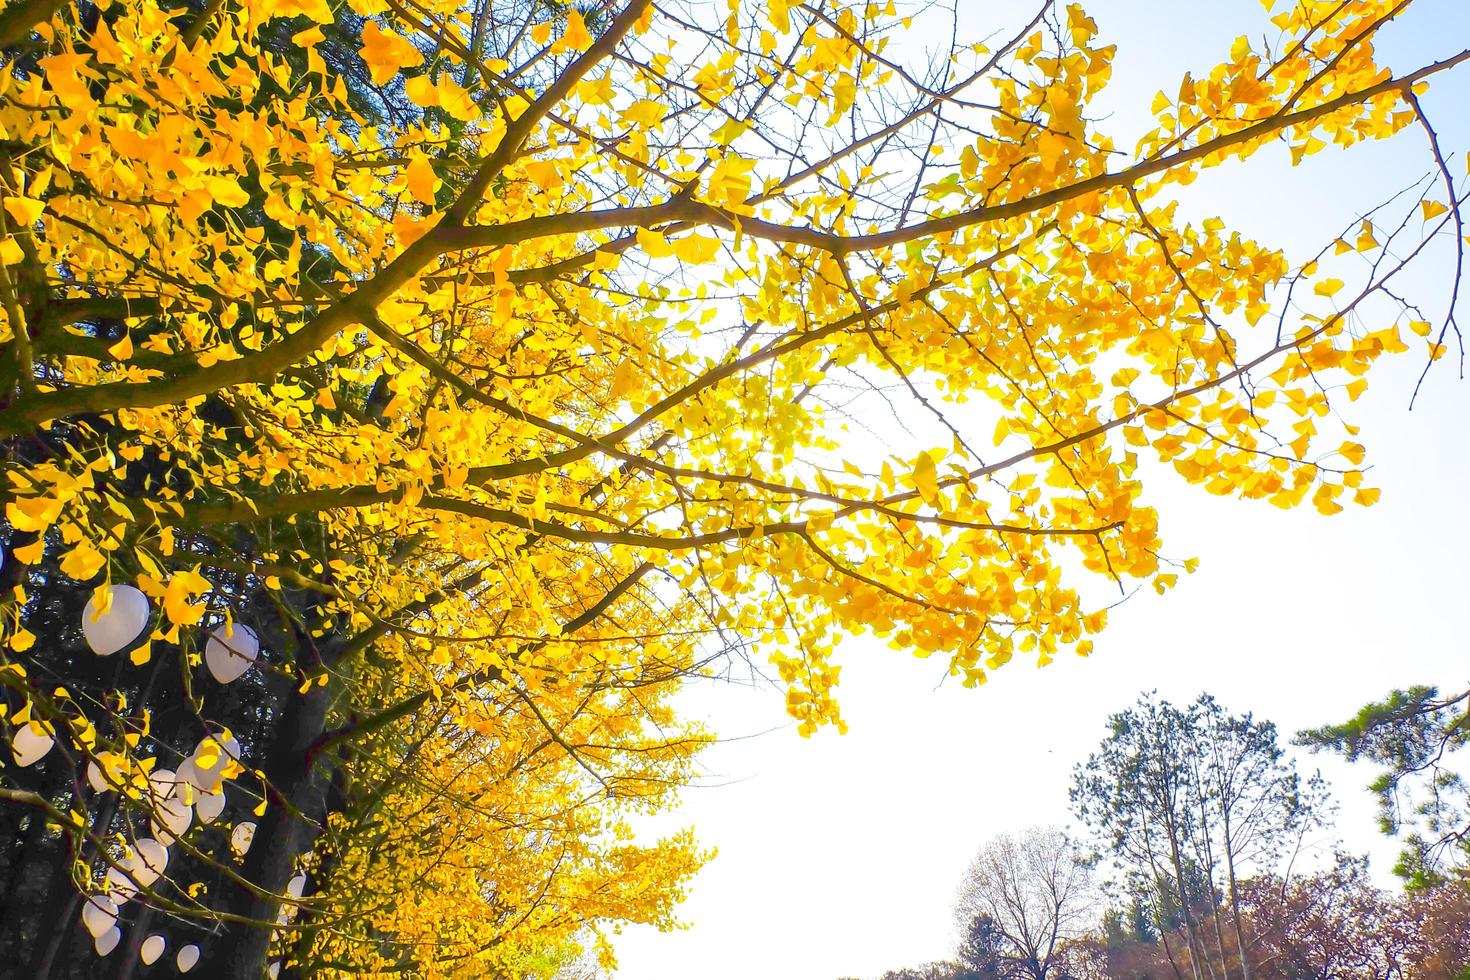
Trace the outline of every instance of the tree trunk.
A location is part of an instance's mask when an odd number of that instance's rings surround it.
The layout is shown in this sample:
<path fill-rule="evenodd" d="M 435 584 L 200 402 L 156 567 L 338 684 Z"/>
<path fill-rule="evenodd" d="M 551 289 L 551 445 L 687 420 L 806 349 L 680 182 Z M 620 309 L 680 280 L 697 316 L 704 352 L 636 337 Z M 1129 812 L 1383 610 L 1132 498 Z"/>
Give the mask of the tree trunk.
<path fill-rule="evenodd" d="M 79 921 L 82 896 L 72 885 L 72 880 L 64 865 L 52 876 L 50 887 L 57 890 L 51 895 L 38 930 L 38 940 L 31 963 L 30 976 L 35 980 L 47 980 L 55 969 L 61 953 Z M 115 796 L 101 806 L 92 819 L 91 836 L 98 838 L 104 836 L 115 816 L 118 804 Z M 93 846 L 84 840 L 83 846 L 89 865 L 96 857 Z M 62 861 L 70 861 L 70 844 L 63 845 Z M 44 944 L 38 941 L 42 936 L 47 940 Z"/>
<path fill-rule="evenodd" d="M 9 949 L 14 953 L 23 952 L 25 908 L 25 903 L 20 901 L 19 891 L 23 888 L 29 869 L 42 852 L 41 841 L 46 821 L 44 815 L 38 810 L 29 815 L 30 821 L 20 835 L 15 849 L 13 862 L 0 909 L 0 950 Z"/>
<path fill-rule="evenodd" d="M 1199 937 L 1190 905 L 1190 898 L 1186 880 L 1183 874 L 1177 826 L 1171 821 L 1167 821 L 1166 826 L 1170 848 L 1170 856 L 1175 879 L 1181 915 L 1184 923 L 1189 947 L 1192 970 L 1196 980 L 1204 980 L 1201 964 L 1209 970 L 1212 980 L 1216 980 L 1213 966 L 1206 955 Z"/>
<path fill-rule="evenodd" d="M 329 769 L 313 750 L 324 734 L 329 697 L 327 688 L 315 686 L 306 695 L 288 694 L 281 729 L 264 770 L 271 782 L 271 796 L 266 814 L 260 819 L 242 876 L 266 892 L 281 895 L 295 872 L 296 862 L 312 845 L 324 816 Z M 236 884 L 230 910 L 253 920 L 253 924 L 230 923 L 223 940 L 212 953 L 205 951 L 209 977 L 221 980 L 260 980 L 268 965 L 274 923 L 281 904 L 276 898 L 255 894 Z"/>
<path fill-rule="evenodd" d="M 1160 927 L 1160 937 L 1169 965 L 1177 980 L 1183 980 L 1183 976 L 1180 970 L 1169 942 L 1166 928 Z"/>
<path fill-rule="evenodd" d="M 288 952 L 282 956 L 285 967 L 282 976 L 295 977 L 301 975 L 299 964 L 307 963 L 315 938 L 315 931 L 302 928 L 289 944 Z M 330 766 L 331 770 L 324 813 L 340 813 L 346 809 L 347 797 L 345 765 L 349 759 L 344 758 Z M 320 894 L 332 877 L 336 855 L 326 856 L 319 854 L 317 867 L 308 877 L 307 885 L 303 892 L 305 896 Z M 299 927 L 311 924 L 316 915 L 309 909 L 304 908 L 299 911 L 293 924 Z M 292 963 L 299 965 L 293 969 Z"/>
<path fill-rule="evenodd" d="M 1252 975 L 1244 929 L 1240 912 L 1236 872 L 1234 866 L 1228 816 L 1225 824 L 1226 842 L 1226 859 L 1229 897 L 1233 924 L 1233 929 L 1239 950 L 1242 980 L 1252 980 Z"/>
<path fill-rule="evenodd" d="M 1201 798 L 1200 825 L 1203 871 L 1210 890 L 1211 923 L 1216 941 L 1216 951 L 1221 973 L 1225 980 L 1230 980 L 1230 973 L 1227 959 L 1223 928 L 1220 921 L 1219 907 L 1215 900 L 1214 885 L 1215 860 L 1213 850 L 1213 843 L 1209 832 L 1208 819 L 1204 808 L 1206 805 Z"/>
<path fill-rule="evenodd" d="M 147 937 L 154 912 L 153 908 L 146 905 L 140 909 L 135 921 L 117 951 L 119 960 L 113 980 L 132 980 L 135 971 L 140 959 L 142 945 Z"/>
<path fill-rule="evenodd" d="M 64 947 L 69 940 L 80 917 L 81 894 L 68 887 L 49 903 L 38 933 L 38 940 L 43 936 L 47 939 L 35 947 L 30 976 L 35 980 L 48 980 L 55 968 Z M 44 927 L 48 920 L 52 925 L 49 931 Z"/>

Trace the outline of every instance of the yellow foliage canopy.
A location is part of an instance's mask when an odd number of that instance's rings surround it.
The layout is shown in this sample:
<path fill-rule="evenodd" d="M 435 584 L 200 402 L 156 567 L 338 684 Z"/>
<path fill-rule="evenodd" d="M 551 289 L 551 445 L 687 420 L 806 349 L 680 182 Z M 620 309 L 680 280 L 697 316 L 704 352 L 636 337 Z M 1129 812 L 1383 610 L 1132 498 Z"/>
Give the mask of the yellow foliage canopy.
<path fill-rule="evenodd" d="M 553 964 L 589 923 L 627 919 L 670 924 L 670 906 L 701 857 L 686 836 L 639 848 L 619 813 L 664 804 L 702 738 L 668 713 L 667 696 L 714 655 L 747 645 L 770 656 L 803 732 L 839 722 L 833 652 L 842 635 L 871 633 L 922 655 L 940 653 L 968 684 L 1020 654 L 1044 664 L 1064 650 L 1087 654 L 1106 614 L 1085 583 L 1166 589 L 1175 582 L 1137 467 L 1147 451 L 1210 492 L 1336 511 L 1344 495 L 1368 504 L 1363 448 L 1329 432 L 1329 395 L 1403 344 L 1389 312 L 1391 280 L 1433 235 L 1459 227 L 1455 183 L 1412 207 L 1417 221 L 1343 219 L 1369 266 L 1299 265 L 1217 221 L 1181 222 L 1169 186 L 1283 140 L 1294 157 L 1424 126 L 1415 88 L 1470 54 L 1393 76 L 1373 60 L 1373 36 L 1400 5 L 1389 0 L 1303 1 L 1277 17 L 1269 49 L 1241 38 L 1219 65 L 1154 100 L 1155 127 L 1129 152 L 1088 114 L 1115 56 L 1080 6 L 1050 7 L 997 50 L 961 47 L 945 90 L 930 91 L 884 50 L 906 27 L 890 4 L 737 3 L 693 15 L 644 0 L 538 23 L 534 4 L 224 2 L 192 18 L 143 0 L 114 0 L 92 24 L 68 8 L 23 26 L 32 52 L 0 74 L 3 464 L 13 556 L 36 567 L 61 547 L 60 572 L 80 582 L 134 583 L 168 610 L 149 635 L 190 656 L 246 589 L 293 613 L 320 652 L 263 658 L 319 707 L 312 752 L 339 751 L 355 802 L 324 814 L 317 866 L 324 889 L 296 951 L 386 970 L 361 927 L 395 935 L 432 976 Z M 887 455 L 842 430 L 845 391 L 896 385 L 898 413 L 928 435 Z M 14 656 L 25 653 L 26 584 L 18 578 L 3 610 Z M 23 668 L 4 677 L 28 704 L 41 696 Z M 89 713 L 46 697 L 55 718 Z"/>

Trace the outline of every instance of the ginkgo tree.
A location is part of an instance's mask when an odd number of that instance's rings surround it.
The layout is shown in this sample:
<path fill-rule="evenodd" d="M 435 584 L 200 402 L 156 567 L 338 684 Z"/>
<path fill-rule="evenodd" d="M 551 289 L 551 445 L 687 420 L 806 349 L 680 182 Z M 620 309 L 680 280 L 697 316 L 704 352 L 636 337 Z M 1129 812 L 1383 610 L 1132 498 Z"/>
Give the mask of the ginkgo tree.
<path fill-rule="evenodd" d="M 1000 44 L 965 44 L 931 65 L 901 55 L 910 14 L 893 3 L 219 0 L 177 9 L 142 0 L 80 5 L 18 0 L 0 14 L 0 183 L 0 387 L 6 502 L 3 686 L 14 759 L 3 798 L 63 841 L 54 904 L 129 964 L 165 945 L 179 967 L 247 978 L 288 967 L 315 974 L 546 972 L 620 920 L 672 925 L 672 907 L 703 856 L 687 835 L 639 844 L 626 817 L 670 802 L 706 736 L 671 713 L 678 685 L 735 653 L 771 662 L 802 732 L 838 725 L 836 642 L 865 632 L 922 655 L 939 653 L 968 685 L 1010 661 L 1089 652 L 1117 592 L 1176 583 L 1138 468 L 1146 454 L 1211 492 L 1333 512 L 1377 498 L 1364 481 L 1365 450 L 1332 409 L 1359 396 L 1378 356 L 1412 350 L 1432 361 L 1455 339 L 1454 304 L 1434 323 L 1398 287 L 1409 264 L 1460 254 L 1462 191 L 1419 96 L 1470 51 L 1392 71 L 1374 60 L 1375 37 L 1411 0 L 1278 2 L 1263 40 L 1222 39 L 1221 60 L 1154 99 L 1150 132 L 1120 149 L 1092 110 L 1115 55 L 1081 6 L 1045 2 Z M 1185 222 L 1173 188 L 1264 151 L 1305 155 L 1398 135 L 1421 143 L 1432 174 L 1369 215 L 1344 214 L 1342 235 L 1316 256 L 1289 257 L 1214 220 Z M 855 385 L 897 391 L 892 408 L 929 437 L 893 453 L 844 437 L 844 407 Z"/>

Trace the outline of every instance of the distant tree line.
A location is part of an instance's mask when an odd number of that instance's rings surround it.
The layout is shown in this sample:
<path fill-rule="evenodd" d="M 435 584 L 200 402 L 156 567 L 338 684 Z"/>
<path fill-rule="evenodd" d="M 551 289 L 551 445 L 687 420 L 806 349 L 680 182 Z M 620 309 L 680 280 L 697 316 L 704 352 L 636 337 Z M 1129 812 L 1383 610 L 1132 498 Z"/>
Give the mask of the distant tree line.
<path fill-rule="evenodd" d="M 1107 737 L 1074 772 L 1071 799 L 1080 834 L 1048 826 L 997 837 L 982 847 L 964 876 L 955 910 L 959 938 L 953 959 L 887 972 L 881 980 L 1470 980 L 1470 798 L 1458 754 L 1470 737 L 1470 691 L 1446 697 L 1433 687 L 1415 687 L 1366 706 L 1349 722 L 1301 732 L 1296 744 L 1381 767 L 1370 788 L 1381 804 L 1381 829 L 1404 844 L 1395 869 L 1403 888 L 1389 891 L 1373 883 L 1366 858 L 1330 849 L 1333 807 L 1320 775 L 1304 775 L 1282 746 L 1274 724 L 1228 711 L 1207 693 L 1183 708 L 1148 694 L 1109 719 Z"/>

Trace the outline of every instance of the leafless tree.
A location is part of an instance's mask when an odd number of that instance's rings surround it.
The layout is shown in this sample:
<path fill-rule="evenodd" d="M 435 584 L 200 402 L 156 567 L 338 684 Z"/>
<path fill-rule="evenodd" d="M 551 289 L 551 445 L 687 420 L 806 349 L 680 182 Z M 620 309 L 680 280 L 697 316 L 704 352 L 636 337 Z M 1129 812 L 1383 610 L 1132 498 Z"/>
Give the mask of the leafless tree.
<path fill-rule="evenodd" d="M 963 932 L 976 919 L 987 918 L 1000 939 L 1002 975 L 1039 980 L 1045 980 L 1057 974 L 1060 944 L 1085 933 L 1092 924 L 1097 897 L 1088 860 L 1062 829 L 1054 827 L 1031 828 L 1015 836 L 1003 834 L 985 845 L 972 861 L 962 884 L 955 914 Z"/>

